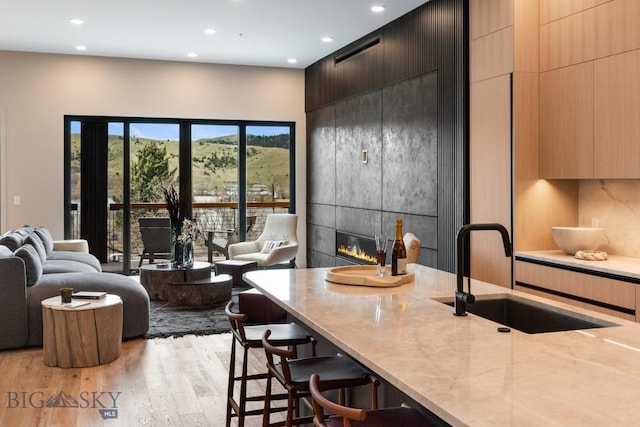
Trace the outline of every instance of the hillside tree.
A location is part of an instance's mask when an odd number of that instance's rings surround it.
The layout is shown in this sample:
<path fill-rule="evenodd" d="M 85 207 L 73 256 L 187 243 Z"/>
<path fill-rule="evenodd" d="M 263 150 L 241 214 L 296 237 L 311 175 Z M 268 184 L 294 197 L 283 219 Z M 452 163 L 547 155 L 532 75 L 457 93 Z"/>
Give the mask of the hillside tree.
<path fill-rule="evenodd" d="M 169 165 L 169 159 L 165 146 L 160 146 L 157 141 L 151 141 L 138 151 L 137 156 L 137 161 L 133 162 L 131 169 L 131 199 L 140 202 L 154 202 L 161 198 L 161 186 L 172 179 L 177 169 L 170 170 Z"/>

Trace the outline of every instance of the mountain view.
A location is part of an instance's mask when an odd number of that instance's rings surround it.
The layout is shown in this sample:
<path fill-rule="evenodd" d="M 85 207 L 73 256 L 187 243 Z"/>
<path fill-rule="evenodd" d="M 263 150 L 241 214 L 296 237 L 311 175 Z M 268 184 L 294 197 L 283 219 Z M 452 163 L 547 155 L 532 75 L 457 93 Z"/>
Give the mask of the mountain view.
<path fill-rule="evenodd" d="M 219 202 L 237 201 L 238 177 L 238 141 L 237 134 L 212 138 L 204 138 L 194 141 L 191 146 L 193 195 L 196 201 Z M 247 158 L 246 158 L 248 201 L 267 201 L 289 199 L 289 134 L 280 135 L 248 135 Z M 108 141 L 108 189 L 109 197 L 116 202 L 122 200 L 123 188 L 123 179 L 124 145 L 122 136 L 110 135 Z M 130 148 L 130 161 L 132 165 L 141 161 L 140 155 L 144 148 L 152 144 L 167 152 L 164 155 L 168 162 L 169 175 L 175 180 L 178 176 L 179 165 L 178 140 L 162 140 L 132 136 Z M 79 199 L 80 161 L 80 133 L 71 134 L 72 178 L 73 199 Z"/>

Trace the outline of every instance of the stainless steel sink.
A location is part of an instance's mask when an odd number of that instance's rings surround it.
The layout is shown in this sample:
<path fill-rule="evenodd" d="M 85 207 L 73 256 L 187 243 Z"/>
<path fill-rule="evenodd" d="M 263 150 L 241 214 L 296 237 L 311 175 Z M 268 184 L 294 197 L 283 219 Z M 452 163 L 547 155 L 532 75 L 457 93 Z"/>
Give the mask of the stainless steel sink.
<path fill-rule="evenodd" d="M 529 334 L 619 326 L 618 324 L 535 301 L 509 294 L 496 294 L 494 295 L 477 296 L 474 303 L 466 305 L 466 311 L 481 317 Z M 453 307 L 453 299 L 443 300 L 438 298 L 437 300 Z"/>

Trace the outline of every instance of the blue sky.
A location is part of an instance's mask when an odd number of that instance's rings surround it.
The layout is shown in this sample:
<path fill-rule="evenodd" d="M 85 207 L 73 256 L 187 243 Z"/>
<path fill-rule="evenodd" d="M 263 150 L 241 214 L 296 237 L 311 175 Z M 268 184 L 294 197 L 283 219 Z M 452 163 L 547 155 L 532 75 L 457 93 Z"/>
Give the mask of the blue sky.
<path fill-rule="evenodd" d="M 175 124 L 149 123 L 131 123 L 131 135 L 135 137 L 139 137 L 162 140 L 179 140 L 179 125 Z M 213 138 L 223 136 L 234 135 L 238 133 L 238 127 L 234 126 L 220 125 L 193 125 L 192 130 L 192 139 L 197 140 L 203 138 Z M 284 134 L 288 133 L 288 127 L 268 126 L 250 126 L 247 129 L 250 134 L 268 136 Z M 109 135 L 123 135 L 123 123 L 109 123 Z M 71 133 L 80 133 L 80 122 L 71 122 Z"/>

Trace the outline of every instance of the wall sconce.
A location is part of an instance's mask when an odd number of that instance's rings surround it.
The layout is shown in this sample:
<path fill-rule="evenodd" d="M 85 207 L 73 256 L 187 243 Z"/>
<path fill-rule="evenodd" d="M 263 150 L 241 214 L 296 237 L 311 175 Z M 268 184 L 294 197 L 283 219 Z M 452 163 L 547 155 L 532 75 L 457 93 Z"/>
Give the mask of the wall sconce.
<path fill-rule="evenodd" d="M 368 153 L 366 149 L 363 149 L 362 152 L 361 159 L 363 164 L 367 164 L 368 162 Z"/>

